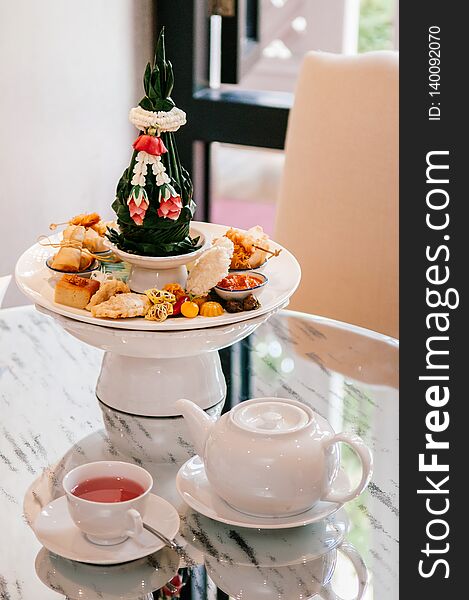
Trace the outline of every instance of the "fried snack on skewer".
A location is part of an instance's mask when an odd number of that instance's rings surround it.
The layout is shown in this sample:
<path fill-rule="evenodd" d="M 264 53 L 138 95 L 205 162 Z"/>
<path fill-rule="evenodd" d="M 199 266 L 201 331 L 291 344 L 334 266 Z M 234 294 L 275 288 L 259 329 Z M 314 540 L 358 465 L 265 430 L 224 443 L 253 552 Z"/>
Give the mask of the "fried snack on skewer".
<path fill-rule="evenodd" d="M 102 220 L 98 213 L 92 213 L 88 214 L 84 213 L 76 216 L 72 218 L 69 222 L 70 225 L 79 225 L 87 228 L 91 227 L 95 225 Z"/>
<path fill-rule="evenodd" d="M 91 230 L 92 229 L 102 237 L 104 237 L 106 233 L 108 228 L 112 228 L 116 229 L 117 225 L 116 221 L 111 220 L 107 221 L 100 220 L 99 222 L 91 226 Z"/>
<path fill-rule="evenodd" d="M 88 229 L 93 229 L 96 233 L 102 237 L 105 235 L 108 227 L 116 228 L 117 224 L 114 220 L 103 221 L 98 213 L 90 213 L 88 214 L 84 213 L 75 216 L 66 222 L 60 223 L 51 223 L 49 227 L 51 230 L 55 230 L 59 225 L 69 225 L 82 226 Z"/>
<path fill-rule="evenodd" d="M 224 235 L 234 243 L 234 250 L 231 262 L 231 269 L 252 269 L 259 268 L 265 261 L 274 256 L 278 256 L 279 250 L 273 251 L 270 249 L 269 238 L 263 231 L 262 227 L 256 226 L 244 232 L 231 228 Z"/>

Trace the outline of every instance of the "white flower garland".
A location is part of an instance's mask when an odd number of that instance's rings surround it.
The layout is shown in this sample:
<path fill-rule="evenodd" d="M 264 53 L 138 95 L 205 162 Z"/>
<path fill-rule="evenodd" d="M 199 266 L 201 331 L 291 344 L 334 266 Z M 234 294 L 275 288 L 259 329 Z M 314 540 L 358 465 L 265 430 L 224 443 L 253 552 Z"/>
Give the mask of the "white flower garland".
<path fill-rule="evenodd" d="M 157 186 L 162 186 L 163 184 L 167 184 L 171 181 L 161 160 L 160 156 L 151 155 L 141 150 L 137 155 L 135 164 L 133 170 L 133 176 L 131 182 L 132 185 L 138 185 L 145 188 L 147 171 L 147 165 L 151 163 L 152 171 L 156 178 L 156 182 Z"/>
<path fill-rule="evenodd" d="M 160 132 L 176 132 L 180 127 L 186 123 L 186 113 L 174 106 L 170 111 L 161 111 L 155 112 L 146 110 L 139 106 L 138 106 L 131 109 L 129 115 L 130 122 L 140 131 L 146 130 L 147 128 L 152 127 L 156 128 Z"/>

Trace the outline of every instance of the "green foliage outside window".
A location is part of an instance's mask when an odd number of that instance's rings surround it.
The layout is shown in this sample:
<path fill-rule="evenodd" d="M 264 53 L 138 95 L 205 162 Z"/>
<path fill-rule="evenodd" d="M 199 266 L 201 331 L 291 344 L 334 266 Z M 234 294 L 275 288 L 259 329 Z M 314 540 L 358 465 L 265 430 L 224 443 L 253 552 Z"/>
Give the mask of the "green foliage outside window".
<path fill-rule="evenodd" d="M 377 50 L 393 49 L 393 22 L 395 10 L 395 2 L 398 0 L 361 0 L 358 51 L 365 52 Z"/>

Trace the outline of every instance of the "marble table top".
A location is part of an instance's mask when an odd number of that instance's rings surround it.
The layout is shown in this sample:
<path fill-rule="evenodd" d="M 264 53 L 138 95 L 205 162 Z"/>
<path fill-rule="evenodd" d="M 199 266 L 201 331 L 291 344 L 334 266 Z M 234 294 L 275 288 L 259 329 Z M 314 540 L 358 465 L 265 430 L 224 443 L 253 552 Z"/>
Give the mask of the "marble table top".
<path fill-rule="evenodd" d="M 247 398 L 273 396 L 302 400 L 328 420 L 336 431 L 346 430 L 358 433 L 374 452 L 374 475 L 366 492 L 324 522 L 299 528 L 275 531 L 249 530 L 221 524 L 188 509 L 175 490 L 174 479 L 180 464 L 144 465 L 151 471 L 160 494 L 174 504 L 182 517 L 179 540 L 186 550 L 179 556 L 168 548 L 137 562 L 107 567 L 80 564 L 57 557 L 41 547 L 28 523 L 47 501 L 62 494 L 60 477 L 72 466 L 104 457 L 121 458 L 107 437 L 94 391 L 103 353 L 66 334 L 54 320 L 37 312 L 32 306 L 0 310 L 0 596 L 2 600 L 73 598 L 209 598 L 348 599 L 355 598 L 366 566 L 368 586 L 363 599 L 394 600 L 398 594 L 398 346 L 395 340 L 361 329 L 317 317 L 285 311 L 272 318 L 247 339 L 220 353 L 229 389 L 224 411 Z M 353 455 L 344 451 L 342 461 L 352 471 L 357 468 Z M 180 594 L 176 591 L 180 583 L 185 584 Z"/>

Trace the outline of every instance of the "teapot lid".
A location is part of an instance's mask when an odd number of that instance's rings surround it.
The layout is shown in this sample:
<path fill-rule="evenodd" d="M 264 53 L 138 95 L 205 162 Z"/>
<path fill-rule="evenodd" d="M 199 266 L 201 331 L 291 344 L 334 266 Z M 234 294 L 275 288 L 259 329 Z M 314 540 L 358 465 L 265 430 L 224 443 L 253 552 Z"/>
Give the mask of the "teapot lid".
<path fill-rule="evenodd" d="M 251 400 L 238 405 L 232 412 L 232 419 L 235 424 L 249 431 L 256 433 L 272 434 L 291 433 L 302 429 L 311 421 L 312 417 L 306 406 L 304 407 L 299 403 L 285 400 L 267 399 L 260 400 Z"/>

